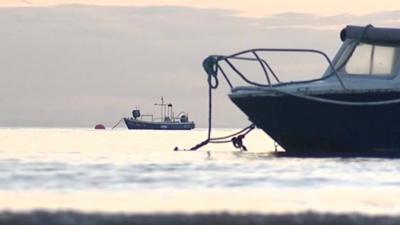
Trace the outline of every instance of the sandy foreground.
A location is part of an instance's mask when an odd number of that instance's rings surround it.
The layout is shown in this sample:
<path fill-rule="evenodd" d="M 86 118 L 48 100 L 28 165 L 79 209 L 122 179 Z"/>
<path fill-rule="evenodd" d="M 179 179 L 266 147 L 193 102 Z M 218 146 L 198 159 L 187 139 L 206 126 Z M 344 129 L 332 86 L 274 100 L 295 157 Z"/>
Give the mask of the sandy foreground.
<path fill-rule="evenodd" d="M 301 225 L 306 224 L 327 225 L 337 224 L 344 225 L 356 225 L 361 224 L 366 225 L 370 224 L 377 225 L 389 225 L 400 224 L 400 216 L 369 216 L 358 214 L 320 214 L 311 212 L 298 214 L 231 214 L 227 213 L 211 214 L 104 214 L 96 213 L 88 214 L 70 211 L 61 211 L 57 212 L 39 211 L 21 213 L 5 212 L 0 213 L 0 224 L 27 225 L 40 225 L 44 224 L 61 225 L 74 225 L 78 224 L 83 225 L 126 225 L 131 224 L 150 225 L 154 224 L 161 225 L 192 225 L 209 224 L 222 225 L 226 224 L 233 225 L 292 225 Z"/>

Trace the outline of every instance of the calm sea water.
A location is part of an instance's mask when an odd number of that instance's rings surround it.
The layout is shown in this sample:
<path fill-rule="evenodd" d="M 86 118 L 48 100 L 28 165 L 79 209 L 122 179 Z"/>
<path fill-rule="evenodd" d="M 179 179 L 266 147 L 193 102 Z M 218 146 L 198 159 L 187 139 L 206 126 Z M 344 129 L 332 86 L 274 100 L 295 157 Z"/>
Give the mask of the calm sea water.
<path fill-rule="evenodd" d="M 0 210 L 21 210 L 46 209 L 52 210 L 69 209 L 84 211 L 119 212 L 219 212 L 224 211 L 244 213 L 248 212 L 273 213 L 301 212 L 311 210 L 319 212 L 357 212 L 369 214 L 398 214 L 400 210 L 400 159 L 382 159 L 360 158 L 345 159 L 337 158 L 310 159 L 300 158 L 277 158 L 268 154 L 275 149 L 273 143 L 260 129 L 251 133 L 245 141 L 250 152 L 239 152 L 229 144 L 208 146 L 198 152 L 173 152 L 174 146 L 189 147 L 206 138 L 206 130 L 199 129 L 192 131 L 129 131 L 124 129 L 99 131 L 79 128 L 72 129 L 0 128 Z M 225 135 L 237 130 L 229 129 L 216 129 L 214 135 Z"/>

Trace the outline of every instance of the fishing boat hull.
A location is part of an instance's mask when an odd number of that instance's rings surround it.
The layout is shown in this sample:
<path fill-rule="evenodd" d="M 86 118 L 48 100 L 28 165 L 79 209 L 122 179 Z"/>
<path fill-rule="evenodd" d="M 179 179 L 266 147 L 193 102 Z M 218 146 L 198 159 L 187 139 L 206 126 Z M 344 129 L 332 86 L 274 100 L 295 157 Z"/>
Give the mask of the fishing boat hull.
<path fill-rule="evenodd" d="M 195 128 L 195 126 L 194 122 L 149 122 L 131 118 L 124 118 L 124 121 L 128 129 L 139 130 L 190 130 Z"/>
<path fill-rule="evenodd" d="M 243 94 L 233 93 L 229 95 L 231 99 L 248 117 L 256 126 L 264 131 L 289 153 L 313 154 L 326 153 L 357 153 L 380 152 L 400 152 L 400 103 L 377 105 L 344 105 L 320 102 L 288 95 L 278 95 L 267 91 L 263 93 Z M 400 92 L 384 91 L 380 92 L 348 93 L 331 93 L 311 95 L 326 99 L 356 102 L 365 102 L 382 101 L 400 98 Z"/>

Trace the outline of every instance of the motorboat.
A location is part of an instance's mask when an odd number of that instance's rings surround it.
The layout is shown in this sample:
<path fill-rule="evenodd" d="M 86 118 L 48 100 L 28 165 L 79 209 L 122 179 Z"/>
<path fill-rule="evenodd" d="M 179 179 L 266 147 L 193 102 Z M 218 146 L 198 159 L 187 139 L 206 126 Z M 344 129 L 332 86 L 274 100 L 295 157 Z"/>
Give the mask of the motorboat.
<path fill-rule="evenodd" d="M 271 48 L 251 49 L 227 56 L 219 55 L 212 55 L 204 60 L 203 66 L 208 75 L 209 88 L 215 88 L 218 84 L 218 78 L 224 78 L 231 89 L 229 97 L 238 108 L 246 114 L 249 120 L 266 133 L 288 153 L 312 154 L 317 153 L 357 153 L 380 152 L 400 152 L 400 29 L 376 27 L 369 25 L 364 27 L 348 25 L 340 33 L 340 37 L 343 43 L 332 60 L 322 51 L 310 49 L 283 49 Z M 299 81 L 283 82 L 279 80 L 279 75 L 274 70 L 273 65 L 260 55 L 271 52 L 278 53 L 307 53 L 319 55 L 327 62 L 327 67 L 324 73 L 317 79 Z M 236 63 L 240 61 L 255 62 L 265 76 L 265 82 L 257 82 L 249 79 L 247 74 L 240 70 Z M 232 75 L 238 76 L 246 85 L 237 86 L 233 84 Z"/>
<path fill-rule="evenodd" d="M 144 130 L 190 130 L 195 128 L 195 124 L 193 121 L 189 121 L 189 117 L 188 113 L 184 112 L 178 113 L 176 117 L 173 110 L 173 105 L 170 103 L 165 103 L 163 97 L 161 97 L 161 103 L 155 103 L 155 105 L 160 107 L 160 118 L 155 118 L 153 114 L 142 114 L 138 106 L 132 112 L 132 117 L 127 117 L 123 119 L 128 129 L 139 130 L 137 129 Z"/>

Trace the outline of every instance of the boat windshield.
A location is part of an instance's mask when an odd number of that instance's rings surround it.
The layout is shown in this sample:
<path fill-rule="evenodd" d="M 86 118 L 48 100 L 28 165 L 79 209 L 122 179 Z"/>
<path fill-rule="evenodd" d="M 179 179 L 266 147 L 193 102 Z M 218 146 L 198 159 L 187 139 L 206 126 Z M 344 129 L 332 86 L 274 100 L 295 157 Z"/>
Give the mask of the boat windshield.
<path fill-rule="evenodd" d="M 338 66 L 336 67 L 339 73 L 346 75 L 357 76 L 394 76 L 398 70 L 399 58 L 399 48 L 394 46 L 387 46 L 383 45 L 362 43 L 358 43 L 354 49 L 354 43 L 347 46 L 337 64 Z"/>

